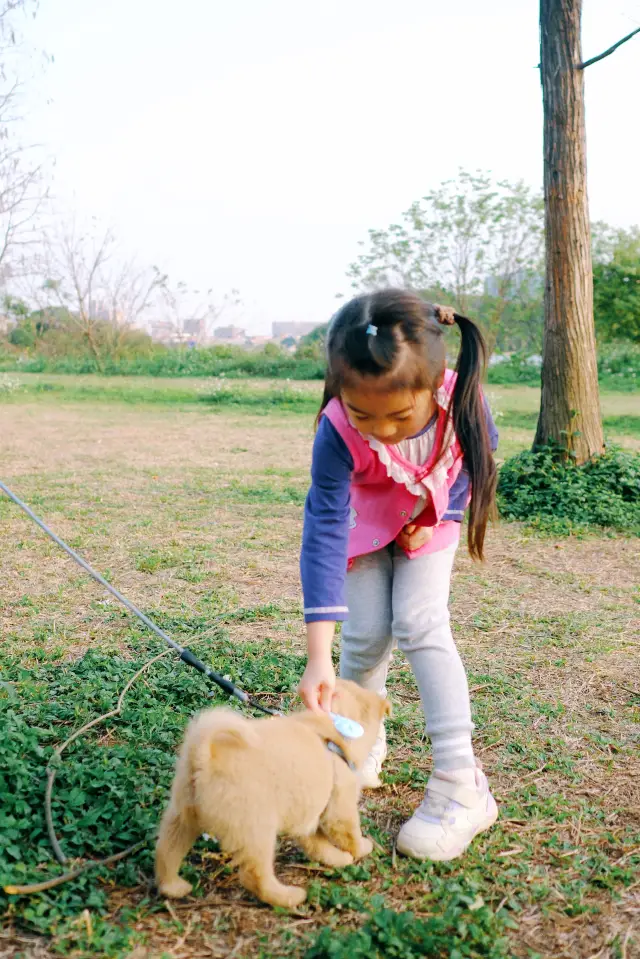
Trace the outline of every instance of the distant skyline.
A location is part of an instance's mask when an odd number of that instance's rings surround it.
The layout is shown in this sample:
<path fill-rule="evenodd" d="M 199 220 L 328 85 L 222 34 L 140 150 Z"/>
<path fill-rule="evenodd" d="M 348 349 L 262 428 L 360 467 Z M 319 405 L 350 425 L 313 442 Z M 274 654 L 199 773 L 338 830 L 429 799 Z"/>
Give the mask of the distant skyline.
<path fill-rule="evenodd" d="M 542 178 L 542 109 L 538 70 L 537 0 L 460 0 L 446 8 L 431 0 L 326 0 L 321 4 L 288 0 L 186 0 L 179 6 L 166 0 L 42 0 L 37 17 L 27 25 L 27 41 L 55 58 L 27 95 L 26 138 L 41 144 L 53 164 L 56 207 L 112 226 L 126 250 L 197 289 L 213 289 L 218 301 L 236 287 L 245 306 L 219 321 L 239 323 L 253 334 L 269 334 L 272 321 L 325 322 L 337 306 L 335 294 L 351 292 L 345 274 L 369 228 L 384 228 L 415 200 L 462 167 L 488 169 L 498 176 L 539 186 Z M 640 85 L 640 36 L 586 71 L 587 140 L 591 216 L 621 227 L 640 222 L 635 106 Z M 588 59 L 640 24 L 640 0 L 585 0 L 583 50 Z"/>

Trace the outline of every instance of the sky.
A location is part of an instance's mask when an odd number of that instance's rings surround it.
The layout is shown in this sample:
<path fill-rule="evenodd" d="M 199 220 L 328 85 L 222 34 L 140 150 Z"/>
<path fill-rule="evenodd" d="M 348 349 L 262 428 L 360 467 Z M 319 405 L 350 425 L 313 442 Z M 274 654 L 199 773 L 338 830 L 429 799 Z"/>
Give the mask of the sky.
<path fill-rule="evenodd" d="M 53 170 L 53 196 L 57 211 L 112 226 L 125 250 L 197 289 L 212 289 L 219 302 L 234 287 L 243 299 L 241 322 L 251 333 L 268 333 L 274 319 L 324 323 L 350 288 L 345 273 L 370 228 L 387 227 L 414 201 L 462 167 L 542 185 L 542 121 L 536 0 L 229 0 L 41 0 L 38 14 L 26 27 L 26 43 L 54 59 L 27 87 L 25 136 L 44 151 Z M 640 35 L 585 73 L 590 215 L 624 227 L 640 221 L 637 109 L 640 74 Z M 591 58 L 640 24 L 640 0 L 584 0 L 583 55 Z"/>

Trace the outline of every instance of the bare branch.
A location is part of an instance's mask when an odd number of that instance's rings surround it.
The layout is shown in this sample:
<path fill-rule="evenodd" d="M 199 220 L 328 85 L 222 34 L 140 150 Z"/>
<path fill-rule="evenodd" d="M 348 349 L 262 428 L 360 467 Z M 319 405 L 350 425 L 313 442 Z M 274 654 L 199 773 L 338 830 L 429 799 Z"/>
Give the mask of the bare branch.
<path fill-rule="evenodd" d="M 33 284 L 27 298 L 49 316 L 56 336 L 65 349 L 65 337 L 71 335 L 76 346 L 80 345 L 92 358 L 98 371 L 103 373 L 109 364 L 115 362 L 129 343 L 143 333 L 135 328 L 142 315 L 151 304 L 154 292 L 164 279 L 157 269 L 138 266 L 134 260 L 125 258 L 113 233 L 109 230 L 97 232 L 95 223 L 85 230 L 72 219 L 66 224 L 61 224 L 52 236 L 45 236 L 40 246 L 39 272 L 31 278 Z"/>
<path fill-rule="evenodd" d="M 29 12 L 37 9 L 37 0 L 0 0 L 0 282 L 4 283 L 9 277 L 13 279 L 24 273 L 26 267 L 25 246 L 35 241 L 35 225 L 42 203 L 47 197 L 47 191 L 43 184 L 43 172 L 33 148 L 20 141 L 19 131 L 23 117 L 22 113 L 24 86 L 17 72 L 21 67 L 25 52 L 20 20 Z"/>
<path fill-rule="evenodd" d="M 577 69 L 582 70 L 591 65 L 605 58 L 610 55 L 619 47 L 640 32 L 640 27 L 638 27 L 602 53 L 578 65 Z"/>

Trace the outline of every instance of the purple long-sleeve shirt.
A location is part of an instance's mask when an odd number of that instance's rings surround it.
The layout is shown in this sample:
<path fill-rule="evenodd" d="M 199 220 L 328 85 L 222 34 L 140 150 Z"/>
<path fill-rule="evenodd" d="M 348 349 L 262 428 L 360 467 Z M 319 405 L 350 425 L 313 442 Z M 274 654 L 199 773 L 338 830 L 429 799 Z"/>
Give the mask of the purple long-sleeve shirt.
<path fill-rule="evenodd" d="M 345 599 L 345 584 L 348 552 L 350 485 L 354 465 L 352 457 L 344 441 L 327 417 L 322 417 L 316 435 L 312 453 L 311 486 L 305 503 L 304 524 L 300 565 L 304 602 L 305 622 L 329 620 L 341 621 L 347 619 L 348 611 Z M 461 471 L 449 491 L 449 503 L 442 519 L 462 522 L 469 491 L 469 477 L 463 460 Z M 485 408 L 491 448 L 497 449 L 498 433 L 486 400 Z M 435 417 L 422 432 L 426 432 L 435 426 Z"/>

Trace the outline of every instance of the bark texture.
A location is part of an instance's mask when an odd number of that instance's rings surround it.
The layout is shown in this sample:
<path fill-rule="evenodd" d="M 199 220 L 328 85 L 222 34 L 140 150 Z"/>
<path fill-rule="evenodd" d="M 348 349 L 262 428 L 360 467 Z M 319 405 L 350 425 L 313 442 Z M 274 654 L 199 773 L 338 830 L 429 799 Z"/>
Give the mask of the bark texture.
<path fill-rule="evenodd" d="M 572 451 L 579 463 L 604 450 L 599 398 L 593 305 L 593 283 L 586 173 L 586 146 L 584 96 L 584 75 L 581 69 L 581 0 L 540 0 L 541 75 L 544 113 L 544 180 L 546 249 L 545 310 L 541 407 L 534 447 L 552 440 Z"/>

